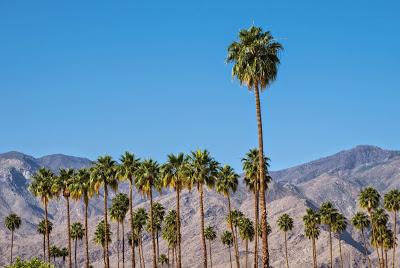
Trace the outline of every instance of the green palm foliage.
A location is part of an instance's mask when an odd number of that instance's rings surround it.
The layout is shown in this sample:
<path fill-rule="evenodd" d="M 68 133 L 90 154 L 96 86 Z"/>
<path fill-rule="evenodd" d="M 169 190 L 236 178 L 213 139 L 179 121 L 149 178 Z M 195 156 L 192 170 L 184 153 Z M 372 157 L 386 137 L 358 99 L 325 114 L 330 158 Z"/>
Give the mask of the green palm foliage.
<path fill-rule="evenodd" d="M 23 261 L 19 258 L 18 257 L 13 265 L 5 266 L 5 268 L 55 268 L 55 266 L 46 262 L 43 261 L 43 262 L 38 259 L 39 258 L 34 258 L 29 260 L 25 260 Z"/>
<path fill-rule="evenodd" d="M 120 180 L 128 180 L 129 182 L 129 210 L 130 222 L 132 222 L 133 218 L 133 196 L 134 178 L 133 178 L 136 171 L 140 164 L 140 159 L 136 158 L 134 154 L 127 152 L 126 152 L 121 156 L 120 160 L 121 164 L 118 166 L 117 175 Z M 132 264 L 132 268 L 135 268 L 135 254 L 134 245 L 130 243 L 132 257 L 131 260 Z M 133 229 L 132 228 L 130 232 L 133 233 Z M 133 227 L 131 223 L 131 228 Z"/>
<path fill-rule="evenodd" d="M 155 161 L 151 159 L 145 159 L 140 165 L 135 175 L 136 175 L 135 182 L 136 186 L 141 193 L 149 197 L 150 201 L 150 205 L 149 214 L 150 226 L 153 227 L 153 189 L 160 189 L 161 184 L 160 181 L 160 168 L 159 164 Z M 153 268 L 156 268 L 157 264 L 156 252 L 155 233 L 154 228 L 151 228 L 151 234 L 153 254 Z"/>
<path fill-rule="evenodd" d="M 230 264 L 231 268 L 232 268 L 232 262 L 231 251 L 231 247 L 233 244 L 233 235 L 231 231 L 226 230 L 222 233 L 221 238 L 221 240 L 222 244 L 228 247 L 230 260 Z"/>
<path fill-rule="evenodd" d="M 316 241 L 318 238 L 320 234 L 320 229 L 319 225 L 321 222 L 319 213 L 310 208 L 308 208 L 305 215 L 303 216 L 304 228 L 306 237 L 312 241 L 313 261 L 313 267 L 316 268 L 317 266 L 317 258 L 316 245 Z"/>
<path fill-rule="evenodd" d="M 338 211 L 331 202 L 324 202 L 323 204 L 322 202 L 319 212 L 322 225 L 323 224 L 327 225 L 328 227 L 329 236 L 330 254 L 330 267 L 332 268 L 333 266 L 333 259 L 332 238 L 332 226 L 335 222 Z"/>
<path fill-rule="evenodd" d="M 70 185 L 71 199 L 78 200 L 82 199 L 84 204 L 85 210 L 85 217 L 84 221 L 85 229 L 84 227 L 85 233 L 85 243 L 86 265 L 85 263 L 86 268 L 89 268 L 90 259 L 89 258 L 89 240 L 88 235 L 89 231 L 88 220 L 88 213 L 89 199 L 93 196 L 94 192 L 91 184 L 90 171 L 87 169 L 81 169 L 76 172 L 74 177 Z"/>
<path fill-rule="evenodd" d="M 203 186 L 205 185 L 211 188 L 214 186 L 216 178 L 218 174 L 219 164 L 210 154 L 207 150 L 198 150 L 190 154 L 189 159 L 189 188 L 196 186 L 199 193 L 200 209 L 200 231 L 202 244 L 203 256 L 203 266 L 206 268 L 207 266 L 207 253 L 206 242 L 204 234 L 205 227 L 204 218 L 204 197 Z"/>
<path fill-rule="evenodd" d="M 124 223 L 126 215 L 129 209 L 129 199 L 127 195 L 123 193 L 119 193 L 114 196 L 112 200 L 112 204 L 110 210 L 110 215 L 111 219 L 117 222 L 117 250 L 118 268 L 119 266 L 120 260 L 119 255 L 120 257 L 119 251 L 120 253 L 120 230 L 119 228 L 121 224 L 122 230 L 122 258 L 123 266 L 124 268 L 125 258 L 125 247 L 124 249 L 125 242 L 125 238 Z"/>
<path fill-rule="evenodd" d="M 70 187 L 72 184 L 74 177 L 74 170 L 72 169 L 60 169 L 59 174 L 56 178 L 52 186 L 52 191 L 56 194 L 54 195 L 58 196 L 62 195 L 65 199 L 66 201 L 67 213 L 67 224 L 66 228 L 67 230 L 68 244 L 68 248 L 69 252 L 72 252 L 71 243 L 71 236 L 70 229 L 71 231 L 70 220 L 70 204 L 69 199 L 71 194 L 70 191 Z M 72 268 L 72 262 L 71 255 L 69 255 L 69 262 L 68 264 L 69 268 Z"/>
<path fill-rule="evenodd" d="M 211 247 L 212 241 L 214 241 L 216 238 L 216 232 L 212 226 L 207 226 L 205 229 L 205 233 L 204 233 L 206 240 L 210 241 L 209 242 L 209 246 L 210 262 L 210 267 L 212 268 L 212 251 Z"/>
<path fill-rule="evenodd" d="M 245 243 L 245 267 L 247 268 L 248 266 L 248 245 L 249 241 L 253 241 L 255 234 L 255 229 L 253 223 L 249 218 L 245 217 L 241 217 L 239 221 L 239 233 L 241 238 Z"/>
<path fill-rule="evenodd" d="M 165 254 L 161 254 L 158 258 L 158 262 L 161 266 L 162 268 L 164 265 L 168 265 L 169 264 L 169 260 L 167 256 Z"/>
<path fill-rule="evenodd" d="M 175 210 L 170 210 L 166 215 L 164 221 L 163 220 L 162 232 L 162 236 L 163 240 L 167 242 L 168 248 L 168 259 L 170 255 L 169 253 L 171 249 L 172 251 L 172 264 L 174 264 L 174 258 L 175 254 L 174 253 L 176 249 L 177 243 L 177 220 L 176 214 L 177 214 Z"/>
<path fill-rule="evenodd" d="M 48 262 L 50 262 L 50 243 L 48 223 L 48 206 L 49 202 L 54 196 L 54 192 L 52 191 L 53 183 L 55 176 L 51 170 L 44 168 L 40 168 L 32 177 L 32 181 L 30 185 L 29 184 L 29 189 L 34 196 L 39 198 L 43 204 L 45 209 L 45 224 L 47 244 L 47 250 Z"/>
<path fill-rule="evenodd" d="M 264 178 L 266 171 L 264 167 L 263 135 L 262 126 L 261 110 L 259 89 L 263 90 L 271 84 L 276 79 L 279 62 L 278 52 L 282 50 L 282 45 L 275 41 L 273 37 L 269 31 L 264 32 L 260 27 L 253 26 L 248 29 L 242 29 L 239 33 L 237 42 L 233 42 L 228 48 L 227 62 L 233 63 L 232 76 L 237 78 L 241 85 L 246 85 L 249 90 L 253 90 L 255 95 L 258 130 L 258 139 L 260 178 Z M 267 234 L 263 231 L 262 240 L 262 253 L 263 267 L 269 267 L 269 258 Z M 261 223 L 264 231 L 266 228 L 266 211 L 265 196 L 261 193 Z M 264 194 L 266 185 L 260 184 L 260 192 Z"/>
<path fill-rule="evenodd" d="M 43 235 L 43 261 L 45 261 L 46 257 L 46 222 L 45 220 L 41 220 L 43 221 L 40 221 L 37 227 L 37 232 L 42 235 Z M 53 226 L 52 222 L 48 221 L 47 221 L 47 225 L 48 233 L 50 234 L 52 230 Z"/>
<path fill-rule="evenodd" d="M 387 232 L 387 225 L 389 217 L 386 213 L 384 209 L 380 208 L 377 208 L 376 210 L 372 212 L 371 220 L 373 233 L 371 240 L 373 242 L 371 243 L 377 250 L 378 254 L 378 258 L 382 267 L 385 267 L 385 265 L 383 243 L 384 238 Z M 379 256 L 379 249 L 381 250 Z"/>
<path fill-rule="evenodd" d="M 75 268 L 78 267 L 77 260 L 77 244 L 78 240 L 82 240 L 85 234 L 85 230 L 83 226 L 80 222 L 76 222 L 71 225 L 71 231 L 70 229 L 71 237 L 75 243 L 74 254 L 74 258 Z"/>
<path fill-rule="evenodd" d="M 167 161 L 161 168 L 161 175 L 164 188 L 168 186 L 176 191 L 176 202 L 177 224 L 177 267 L 181 268 L 182 264 L 181 245 L 181 231 L 180 208 L 180 196 L 182 189 L 186 186 L 187 182 L 188 170 L 188 158 L 182 153 L 176 154 L 178 155 L 170 154 L 167 157 Z"/>
<path fill-rule="evenodd" d="M 14 263 L 13 262 L 13 250 L 14 234 L 15 230 L 19 229 L 21 225 L 21 219 L 17 214 L 13 213 L 10 213 L 5 219 L 5 226 L 10 232 L 11 230 L 11 241 L 10 256 L 11 254 L 10 260 L 10 264 Z"/>
<path fill-rule="evenodd" d="M 335 233 L 337 235 L 339 242 L 339 248 L 341 264 L 341 268 L 343 268 L 344 267 L 343 260 L 341 242 L 341 234 L 346 230 L 347 226 L 347 220 L 342 214 L 338 213 L 336 213 L 334 217 L 335 217 L 334 221 L 332 221 L 331 226 L 331 231 Z"/>
<path fill-rule="evenodd" d="M 394 268 L 396 265 L 396 260 L 395 256 L 396 248 L 396 244 L 397 236 L 396 238 L 397 230 L 397 213 L 400 209 L 400 191 L 397 189 L 393 189 L 384 195 L 384 205 L 385 209 L 392 213 L 393 217 L 393 227 L 394 225 L 393 238 L 390 240 L 394 242 L 393 243 L 391 248 L 393 249 L 392 263 L 392 267 Z M 387 243 L 389 241 L 388 238 L 385 242 Z"/>
<path fill-rule="evenodd" d="M 56 262 L 56 258 L 60 257 L 60 250 L 57 246 L 53 245 L 50 248 L 50 256 L 53 257 L 54 265 Z"/>
<path fill-rule="evenodd" d="M 165 209 L 160 203 L 156 202 L 154 202 L 152 207 L 153 217 L 152 224 L 153 222 L 153 229 L 155 230 L 156 244 L 157 260 L 159 256 L 159 234 L 161 230 L 162 226 L 162 223 L 164 219 L 165 213 Z M 150 233 L 151 232 L 150 223 L 150 221 L 147 225 L 147 229 Z"/>
<path fill-rule="evenodd" d="M 238 232 L 239 223 L 242 217 L 244 217 L 244 214 L 240 211 L 236 209 L 235 209 L 231 211 L 231 212 L 227 217 L 227 219 L 228 227 L 233 226 L 233 230 L 232 235 L 233 233 L 233 238 L 238 238 Z M 236 241 L 238 245 L 239 243 L 238 239 Z"/>
<path fill-rule="evenodd" d="M 278 220 L 277 222 L 278 226 L 283 233 L 284 231 L 285 247 L 286 265 L 287 268 L 289 268 L 288 252 L 287 247 L 287 232 L 291 231 L 293 228 L 293 220 L 289 215 L 285 213 L 286 214 L 281 215 Z"/>
<path fill-rule="evenodd" d="M 108 226 L 108 213 L 107 215 L 108 207 L 107 203 L 108 197 L 108 191 L 109 187 L 115 191 L 118 187 L 118 180 L 116 176 L 116 170 L 117 168 L 116 163 L 111 156 L 102 156 L 98 158 L 91 169 L 91 181 L 94 191 L 98 194 L 101 187 L 104 186 L 104 220 L 105 222 L 104 227 Z M 104 244 L 105 250 L 105 267 L 109 268 L 109 252 L 108 254 L 109 243 L 108 239 L 104 238 L 105 246 Z M 106 235 L 106 231 L 104 231 L 103 234 Z"/>
<path fill-rule="evenodd" d="M 228 203 L 228 215 L 231 215 L 232 210 L 230 197 L 231 193 L 235 193 L 237 189 L 239 175 L 234 172 L 233 168 L 225 164 L 218 173 L 216 183 L 216 191 L 221 194 L 227 197 Z M 236 266 L 238 267 L 240 266 L 239 261 L 239 255 L 237 243 L 237 237 L 233 236 L 233 242 L 235 253 Z M 232 222 L 229 222 L 230 231 L 234 234 L 234 231 Z"/>
<path fill-rule="evenodd" d="M 112 233 L 110 229 L 110 225 L 109 224 L 105 224 L 105 222 L 106 221 L 102 220 L 97 224 L 95 231 L 94 238 L 94 242 L 97 244 L 101 245 L 103 249 L 103 260 L 105 267 L 107 263 L 106 256 L 106 245 L 112 241 L 111 239 Z"/>
<path fill-rule="evenodd" d="M 63 262 L 65 265 L 65 260 L 66 258 L 69 254 L 68 249 L 65 247 L 64 247 L 60 249 L 59 253 L 59 257 L 62 257 Z"/>
<path fill-rule="evenodd" d="M 363 212 L 357 212 L 353 217 L 351 221 L 352 225 L 358 230 L 361 232 L 363 241 L 364 249 L 364 255 L 367 259 L 369 264 L 369 268 L 373 267 L 372 266 L 371 261 L 368 255 L 367 245 L 364 231 L 370 226 L 370 221 L 367 215 Z"/>
<path fill-rule="evenodd" d="M 148 215 L 145 209 L 143 208 L 138 208 L 133 214 L 132 228 L 134 232 L 133 231 L 134 236 L 137 236 L 138 242 L 139 256 L 141 267 L 144 267 L 144 260 L 142 242 L 142 233 L 147 223 L 148 219 Z"/>

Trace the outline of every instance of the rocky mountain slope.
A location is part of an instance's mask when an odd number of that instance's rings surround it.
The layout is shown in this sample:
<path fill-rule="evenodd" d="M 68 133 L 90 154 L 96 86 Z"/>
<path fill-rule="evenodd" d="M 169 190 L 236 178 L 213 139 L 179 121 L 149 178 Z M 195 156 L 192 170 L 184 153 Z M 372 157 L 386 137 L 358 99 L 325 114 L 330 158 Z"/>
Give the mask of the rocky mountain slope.
<path fill-rule="evenodd" d="M 392 187 L 400 188 L 400 152 L 384 150 L 374 146 L 359 146 L 303 165 L 271 173 L 274 180 L 270 185 L 267 197 L 268 201 L 268 218 L 272 226 L 273 231 L 269 239 L 270 243 L 272 263 L 274 267 L 284 267 L 282 235 L 276 225 L 277 218 L 283 213 L 289 213 L 295 220 L 294 230 L 289 236 L 289 251 L 292 267 L 310 267 L 311 257 L 311 244 L 303 234 L 302 216 L 307 207 L 316 207 L 323 201 L 333 201 L 349 219 L 357 209 L 357 197 L 361 188 L 370 185 L 377 188 L 382 194 Z M 12 211 L 22 216 L 24 226 L 16 233 L 15 250 L 21 257 L 42 256 L 42 237 L 36 234 L 36 225 L 43 217 L 42 205 L 27 190 L 31 175 L 42 165 L 56 171 L 61 167 L 81 168 L 92 164 L 89 159 L 60 155 L 53 155 L 37 158 L 15 152 L 0 154 L 0 220 Z M 182 196 L 183 247 L 184 267 L 201 267 L 201 250 L 199 240 L 199 207 L 197 190 L 191 192 L 185 191 Z M 207 191 L 205 209 L 206 224 L 215 226 L 220 234 L 226 228 L 225 217 L 227 209 L 226 199 L 213 191 Z M 343 250 L 346 267 L 365 267 L 359 234 L 350 227 L 343 237 Z M 50 203 L 50 219 L 56 223 L 56 227 L 52 234 L 52 243 L 61 246 L 66 246 L 65 231 L 65 201 L 61 199 Z M 102 217 L 102 208 L 101 195 L 90 202 L 90 223 L 91 257 L 96 267 L 101 267 L 102 259 L 102 249 L 92 242 L 95 224 Z M 242 183 L 233 198 L 233 206 L 239 209 L 249 216 L 253 216 L 253 198 Z M 213 244 L 213 267 L 230 267 L 228 250 L 222 246 L 219 237 Z M 8 259 L 8 248 L 10 235 L 1 224 L 0 229 L 0 265 L 4 265 Z M 327 238 L 327 232 L 323 229 L 318 244 L 318 259 L 320 264 L 327 264 L 329 256 Z M 175 194 L 166 192 L 155 199 L 169 209 L 175 207 Z M 83 208 L 81 204 L 73 202 L 71 209 L 72 221 L 83 221 Z M 146 260 L 150 262 L 150 245 L 149 237 L 145 235 L 145 244 Z M 148 203 L 135 192 L 135 205 L 148 207 Z M 114 239 L 111 247 L 113 267 L 116 267 L 116 244 Z M 241 258 L 244 262 L 244 245 L 240 245 Z M 78 260 L 83 263 L 83 252 L 79 251 Z M 120 191 L 127 192 L 126 184 L 121 184 Z M 166 245 L 161 241 L 161 251 L 166 252 Z M 336 245 L 334 255 L 338 256 L 338 249 Z M 254 246 L 250 245 L 251 255 Z M 114 232 L 116 227 L 112 225 Z M 128 249 L 126 253 L 130 257 Z"/>

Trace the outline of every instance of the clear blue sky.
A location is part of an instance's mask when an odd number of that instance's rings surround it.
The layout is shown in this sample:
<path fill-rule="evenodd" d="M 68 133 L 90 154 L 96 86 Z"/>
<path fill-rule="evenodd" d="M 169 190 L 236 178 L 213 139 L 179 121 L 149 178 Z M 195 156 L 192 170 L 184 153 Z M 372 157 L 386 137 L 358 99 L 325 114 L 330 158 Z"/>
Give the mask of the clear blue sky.
<path fill-rule="evenodd" d="M 126 149 L 142 157 L 153 157 L 162 162 L 167 153 L 206 148 L 222 163 L 228 163 L 239 169 L 240 159 L 249 148 L 257 146 L 254 96 L 231 78 L 230 66 L 225 64 L 226 48 L 236 37 L 238 30 L 255 24 L 271 31 L 285 47 L 277 81 L 262 97 L 266 153 L 271 157 L 273 170 L 287 167 L 360 144 L 372 144 L 391 149 L 400 149 L 400 82 L 400 34 L 399 1 L 176 1 L 1 1 L 0 10 L 0 152 L 16 150 L 36 156 L 55 153 L 61 153 L 94 158 L 106 152 L 117 158 Z"/>

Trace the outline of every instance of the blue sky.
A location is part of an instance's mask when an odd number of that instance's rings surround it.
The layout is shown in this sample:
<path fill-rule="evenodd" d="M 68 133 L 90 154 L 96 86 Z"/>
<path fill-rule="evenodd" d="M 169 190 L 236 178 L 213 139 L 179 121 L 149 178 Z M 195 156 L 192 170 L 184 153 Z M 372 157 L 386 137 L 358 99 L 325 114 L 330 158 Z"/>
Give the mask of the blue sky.
<path fill-rule="evenodd" d="M 207 148 L 220 161 L 240 169 L 240 159 L 248 149 L 257 146 L 254 96 L 231 78 L 230 66 L 225 64 L 226 48 L 235 39 L 239 30 L 255 24 L 269 30 L 285 47 L 277 81 L 262 96 L 266 152 L 272 159 L 272 169 L 284 168 L 360 144 L 372 144 L 391 149 L 400 149 L 400 93 L 399 78 L 400 70 L 399 1 L 168 1 L 70 1 L 3 1 L 0 5 L 0 110 L 1 117 L 0 151 L 18 150 L 35 156 L 56 153 L 61 153 L 94 158 L 106 152 L 117 158 L 126 149 L 142 157 L 153 157 L 162 162 L 167 153 L 185 152 L 199 148 Z"/>

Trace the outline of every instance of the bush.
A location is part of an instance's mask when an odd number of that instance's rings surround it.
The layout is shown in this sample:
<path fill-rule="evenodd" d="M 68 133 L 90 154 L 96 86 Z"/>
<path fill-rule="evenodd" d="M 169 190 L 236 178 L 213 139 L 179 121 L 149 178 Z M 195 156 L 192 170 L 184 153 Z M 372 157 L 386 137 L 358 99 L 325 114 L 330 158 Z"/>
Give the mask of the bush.
<path fill-rule="evenodd" d="M 37 258 L 34 258 L 30 260 L 24 261 L 23 261 L 19 258 L 17 258 L 13 264 L 9 266 L 4 267 L 7 268 L 55 268 L 55 266 L 48 263 L 42 261 Z"/>

